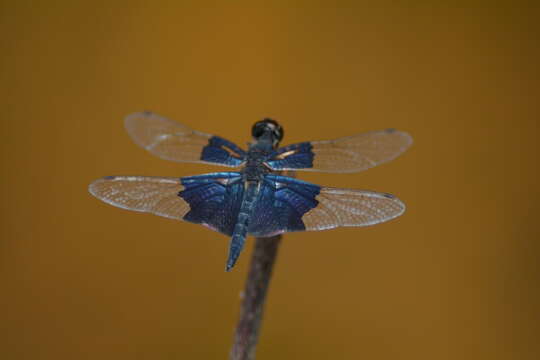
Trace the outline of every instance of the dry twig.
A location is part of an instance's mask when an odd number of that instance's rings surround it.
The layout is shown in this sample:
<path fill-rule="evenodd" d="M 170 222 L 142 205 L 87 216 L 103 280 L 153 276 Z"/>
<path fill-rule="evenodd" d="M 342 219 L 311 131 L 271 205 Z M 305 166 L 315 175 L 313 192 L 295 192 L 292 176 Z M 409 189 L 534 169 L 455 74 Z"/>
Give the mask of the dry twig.
<path fill-rule="evenodd" d="M 273 265 L 275 261 L 281 238 L 281 234 L 270 238 L 257 238 L 256 240 L 247 280 L 240 312 L 240 317 L 236 331 L 233 345 L 230 356 L 230 360 L 253 360 L 255 357 L 255 350 L 259 335 L 265 301 L 272 273 Z"/>

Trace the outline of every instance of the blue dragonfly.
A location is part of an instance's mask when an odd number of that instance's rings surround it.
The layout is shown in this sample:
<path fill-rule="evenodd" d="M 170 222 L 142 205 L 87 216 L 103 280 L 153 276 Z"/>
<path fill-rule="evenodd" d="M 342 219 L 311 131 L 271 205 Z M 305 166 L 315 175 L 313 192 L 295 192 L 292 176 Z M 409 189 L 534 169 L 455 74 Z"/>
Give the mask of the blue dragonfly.
<path fill-rule="evenodd" d="M 229 172 L 219 172 L 187 177 L 108 176 L 90 183 L 89 192 L 106 203 L 122 208 L 200 224 L 231 237 L 226 271 L 230 271 L 236 263 L 248 234 L 258 237 L 270 237 L 287 232 L 302 231 L 315 231 L 343 227 L 372 225 L 392 219 L 404 213 L 405 205 L 392 194 L 361 190 L 324 187 L 283 175 L 289 171 L 301 170 L 340 173 L 358 172 L 394 159 L 411 145 L 413 139 L 407 133 L 391 129 L 364 133 L 334 140 L 302 142 L 278 148 L 284 134 L 283 128 L 275 121 L 267 118 L 255 123 L 252 128 L 252 139 L 247 152 L 226 139 L 193 130 L 183 125 L 150 112 L 139 112 L 125 117 L 125 127 L 134 142 L 160 158 L 180 162 L 206 163 L 240 169 Z"/>

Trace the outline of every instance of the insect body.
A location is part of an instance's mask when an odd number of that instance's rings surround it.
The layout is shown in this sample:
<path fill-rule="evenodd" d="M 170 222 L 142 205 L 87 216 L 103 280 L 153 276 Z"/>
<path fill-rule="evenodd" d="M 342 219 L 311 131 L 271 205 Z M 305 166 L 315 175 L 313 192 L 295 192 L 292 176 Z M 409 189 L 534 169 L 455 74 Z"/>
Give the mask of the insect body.
<path fill-rule="evenodd" d="M 393 159 L 411 145 L 413 139 L 406 133 L 394 130 L 376 131 L 330 141 L 303 142 L 278 148 L 284 131 L 277 122 L 268 118 L 258 122 L 252 128 L 253 141 L 247 152 L 223 138 L 192 130 L 185 126 L 149 112 L 141 112 L 126 117 L 125 124 L 128 132 L 135 142 L 157 156 L 171 161 L 208 163 L 241 169 L 234 172 L 220 172 L 187 177 L 108 176 L 90 183 L 89 191 L 99 199 L 118 207 L 200 224 L 231 237 L 226 270 L 230 271 L 235 264 L 248 234 L 258 237 L 268 237 L 287 232 L 321 230 L 344 226 L 365 226 L 387 221 L 402 214 L 406 208 L 402 202 L 390 194 L 359 190 L 324 187 L 279 174 L 283 170 L 300 170 L 335 172 L 352 172 L 361 171 Z"/>

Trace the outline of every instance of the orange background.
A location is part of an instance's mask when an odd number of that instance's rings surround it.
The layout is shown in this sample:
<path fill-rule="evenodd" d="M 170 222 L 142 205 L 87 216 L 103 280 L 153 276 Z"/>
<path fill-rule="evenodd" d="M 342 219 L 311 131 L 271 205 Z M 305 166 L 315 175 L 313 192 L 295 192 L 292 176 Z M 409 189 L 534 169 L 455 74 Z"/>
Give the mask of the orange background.
<path fill-rule="evenodd" d="M 283 241 L 271 286 L 257 359 L 539 359 L 539 173 L 539 14 L 532 2 L 430 2 L 286 1 L 246 2 L 234 1 L 3 1 L 0 5 L 1 134 L 2 180 L 0 351 L 3 359 L 221 359 L 228 355 L 252 246 L 252 238 L 233 273 L 224 273 L 228 238 L 196 225 L 120 210 L 89 196 L 86 185 L 105 174 L 184 176 L 220 170 L 210 166 L 162 161 L 134 145 L 123 128 L 123 116 L 146 108 L 205 132 L 217 134 L 245 146 L 252 123 L 265 116 L 276 117 L 286 129 L 284 144 L 307 140 L 328 139 L 391 126 L 409 132 L 416 141 L 410 150 L 394 161 L 364 173 L 344 175 L 301 173 L 302 179 L 328 186 L 372 189 L 397 194 L 409 207 L 402 218 L 373 227 L 287 235 Z"/>

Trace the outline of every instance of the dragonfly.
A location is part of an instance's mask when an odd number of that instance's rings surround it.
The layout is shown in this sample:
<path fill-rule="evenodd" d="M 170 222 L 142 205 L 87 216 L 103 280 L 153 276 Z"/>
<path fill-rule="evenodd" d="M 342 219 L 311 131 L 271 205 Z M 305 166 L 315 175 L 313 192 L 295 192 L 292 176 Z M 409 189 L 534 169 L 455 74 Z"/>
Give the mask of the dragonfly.
<path fill-rule="evenodd" d="M 354 227 L 378 224 L 400 216 L 405 210 L 405 204 L 392 194 L 371 191 L 320 186 L 285 175 L 298 171 L 315 171 L 335 173 L 349 173 L 361 171 L 392 160 L 406 150 L 413 142 L 408 133 L 392 129 L 371 132 L 325 141 L 310 141 L 279 147 L 285 132 L 276 120 L 266 118 L 255 123 L 251 130 L 252 140 L 246 151 L 224 138 L 200 132 L 151 112 L 138 112 L 125 117 L 125 128 L 134 142 L 158 157 L 172 161 L 210 164 L 233 168 L 237 171 L 226 171 L 183 177 L 131 176 L 109 176 L 96 180 L 89 185 L 89 192 L 100 200 L 117 207 L 199 224 L 230 237 L 226 271 L 233 268 L 243 248 L 247 235 L 265 238 L 288 232 L 325 230 L 340 227 Z"/>

